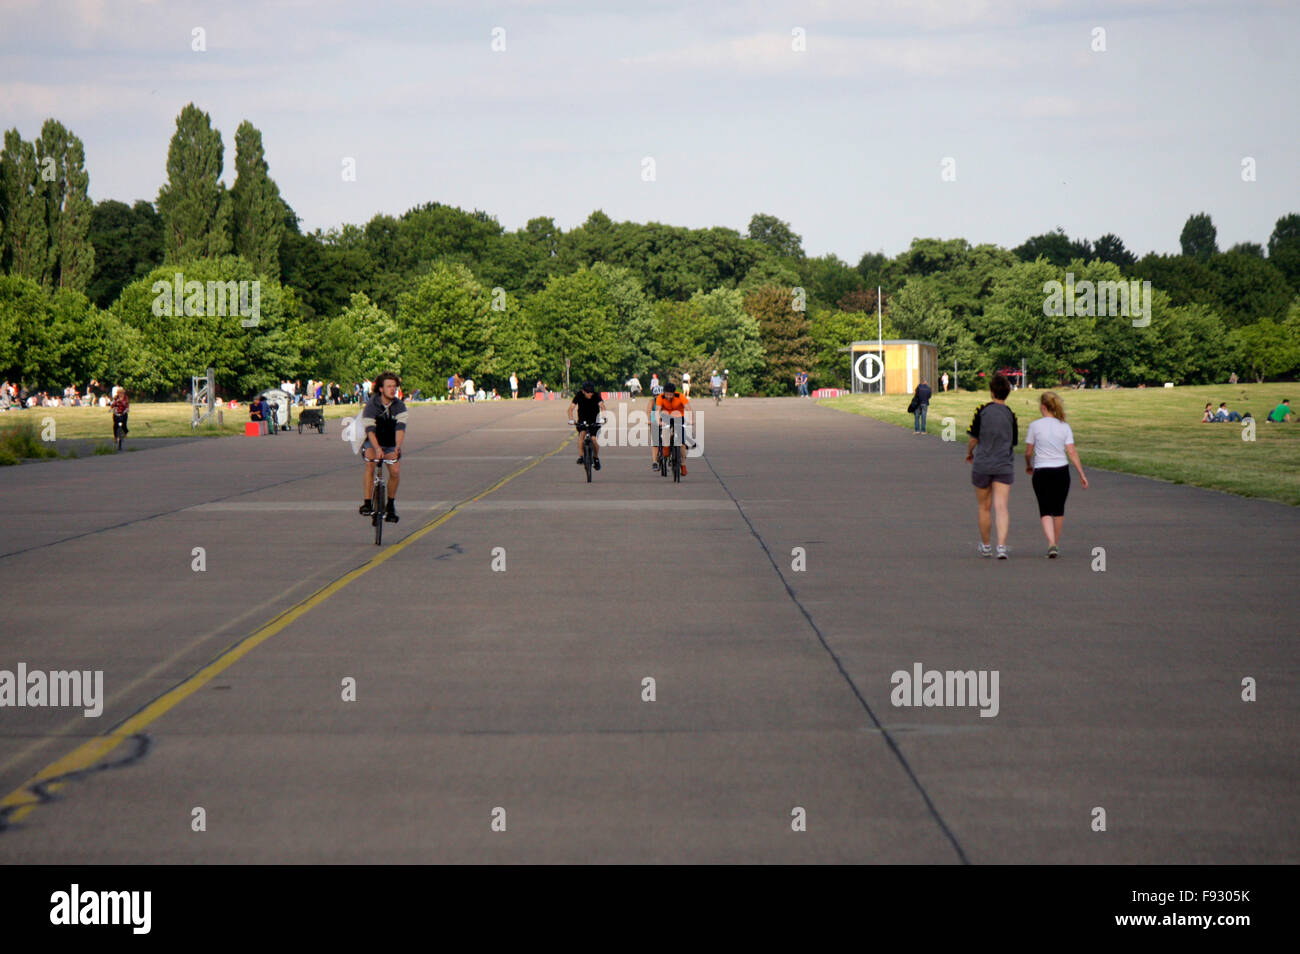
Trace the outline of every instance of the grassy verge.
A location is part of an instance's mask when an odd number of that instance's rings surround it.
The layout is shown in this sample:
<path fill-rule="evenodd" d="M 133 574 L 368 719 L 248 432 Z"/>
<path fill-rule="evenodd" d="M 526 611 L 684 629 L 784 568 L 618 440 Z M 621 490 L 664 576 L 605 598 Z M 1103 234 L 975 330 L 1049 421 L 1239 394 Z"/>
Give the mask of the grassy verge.
<path fill-rule="evenodd" d="M 11 424 L 5 420 L 0 428 L 0 466 L 10 466 L 18 463 L 25 458 L 48 458 L 57 456 L 56 451 L 47 443 L 41 440 L 41 433 L 36 422 L 23 420 Z"/>
<path fill-rule="evenodd" d="M 1084 391 L 1060 390 L 1084 467 L 1098 467 L 1300 506 L 1300 424 L 1269 424 L 1264 419 L 1282 398 L 1290 398 L 1293 407 L 1300 406 L 1300 384 L 1237 385 Z M 932 400 L 927 420 L 927 432 L 944 437 L 944 418 L 952 418 L 951 437 L 964 446 L 967 428 L 977 406 L 989 399 L 986 391 L 937 393 Z M 909 396 L 853 396 L 820 400 L 828 407 L 872 417 L 899 426 L 912 428 L 912 415 L 906 412 Z M 1205 403 L 1225 402 L 1232 411 L 1250 411 L 1256 420 L 1253 442 L 1239 424 L 1199 424 Z M 1019 419 L 1021 441 L 1016 450 L 1023 455 L 1023 439 L 1029 423 L 1038 416 L 1038 391 L 1014 391 L 1007 402 Z"/>
<path fill-rule="evenodd" d="M 130 440 L 200 436 L 210 437 L 242 434 L 249 417 L 248 406 L 242 403 L 234 410 L 227 407 L 222 410 L 223 423 L 219 425 L 214 421 L 197 428 L 191 428 L 191 405 L 183 402 L 166 403 L 133 403 L 129 411 Z M 45 418 L 53 419 L 57 439 L 113 439 L 112 411 L 106 407 L 40 407 L 0 414 L 0 429 L 8 430 L 12 420 L 38 429 L 44 427 Z M 360 409 L 360 405 L 339 405 L 324 407 L 326 420 L 354 417 Z M 296 427 L 299 409 L 295 407 L 293 418 Z"/>

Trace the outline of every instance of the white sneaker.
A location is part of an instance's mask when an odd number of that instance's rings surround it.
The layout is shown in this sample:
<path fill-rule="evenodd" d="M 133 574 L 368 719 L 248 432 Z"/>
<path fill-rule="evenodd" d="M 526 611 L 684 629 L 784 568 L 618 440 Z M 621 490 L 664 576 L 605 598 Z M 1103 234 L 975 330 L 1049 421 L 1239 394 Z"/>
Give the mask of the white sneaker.
<path fill-rule="evenodd" d="M 1009 555 L 1007 547 L 1004 545 L 997 545 L 997 559 L 1002 560 L 1008 559 Z"/>
<path fill-rule="evenodd" d="M 979 555 L 984 558 L 991 558 L 993 553 L 992 547 L 990 545 L 981 543 L 979 546 Z"/>

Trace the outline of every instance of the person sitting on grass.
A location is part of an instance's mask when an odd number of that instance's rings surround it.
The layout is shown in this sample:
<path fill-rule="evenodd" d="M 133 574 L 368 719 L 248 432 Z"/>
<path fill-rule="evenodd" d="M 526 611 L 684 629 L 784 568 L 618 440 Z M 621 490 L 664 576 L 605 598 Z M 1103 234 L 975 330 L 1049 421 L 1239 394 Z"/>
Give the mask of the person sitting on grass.
<path fill-rule="evenodd" d="M 1237 411 L 1229 411 L 1226 406 L 1226 401 L 1220 404 L 1217 414 L 1218 419 L 1223 422 L 1238 422 L 1243 419 Z"/>
<path fill-rule="evenodd" d="M 1201 423 L 1214 423 L 1218 421 L 1212 403 L 1206 403 Z"/>
<path fill-rule="evenodd" d="M 1281 403 L 1271 411 L 1266 420 L 1275 423 L 1280 423 L 1292 421 L 1295 416 L 1292 411 L 1289 404 L 1289 399 L 1283 399 Z"/>

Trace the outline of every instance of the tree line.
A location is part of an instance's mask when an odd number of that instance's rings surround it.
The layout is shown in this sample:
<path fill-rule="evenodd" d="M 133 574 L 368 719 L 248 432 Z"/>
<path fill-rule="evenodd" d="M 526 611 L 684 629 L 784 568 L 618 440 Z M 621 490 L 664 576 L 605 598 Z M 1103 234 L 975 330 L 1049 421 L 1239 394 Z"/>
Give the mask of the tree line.
<path fill-rule="evenodd" d="M 150 396 L 178 395 L 193 375 L 212 365 L 224 394 L 246 394 L 288 377 L 351 381 L 396 369 L 409 389 L 436 390 L 453 371 L 501 388 L 510 374 L 552 385 L 589 377 L 611 388 L 634 373 L 706 376 L 725 367 L 737 393 L 791 394 L 795 370 L 808 369 L 816 386 L 848 386 L 847 343 L 876 337 L 879 304 L 887 336 L 935 341 L 941 367 L 959 366 L 962 385 L 976 386 L 976 372 L 1024 364 L 1037 382 L 1209 383 L 1236 372 L 1261 380 L 1295 374 L 1300 365 L 1300 213 L 1279 217 L 1267 244 L 1243 243 L 1221 252 L 1210 216 L 1192 214 L 1181 231 L 1179 255 L 1134 255 L 1114 233 L 1091 241 L 1049 231 L 1011 249 L 959 239 L 919 238 L 897 256 L 866 252 L 854 265 L 831 255 L 808 256 L 791 225 L 770 214 L 754 214 L 746 231 L 613 221 L 599 209 L 568 232 L 542 216 L 511 232 L 486 212 L 427 202 L 402 214 L 305 234 L 270 174 L 259 129 L 244 120 L 235 131 L 234 185 L 224 185 L 224 145 L 208 114 L 191 103 L 181 111 L 166 156 L 166 179 L 153 202 L 90 201 L 81 140 L 52 118 L 31 143 L 14 130 L 5 133 L 0 169 L 0 376 L 44 389 L 99 378 Z M 1044 289 L 1071 276 L 1072 283 L 1151 282 L 1150 322 L 1112 314 L 1050 314 Z M 204 309 L 202 295 L 159 315 L 157 289 L 177 276 L 200 285 L 260 282 L 260 314 L 254 327 Z"/>

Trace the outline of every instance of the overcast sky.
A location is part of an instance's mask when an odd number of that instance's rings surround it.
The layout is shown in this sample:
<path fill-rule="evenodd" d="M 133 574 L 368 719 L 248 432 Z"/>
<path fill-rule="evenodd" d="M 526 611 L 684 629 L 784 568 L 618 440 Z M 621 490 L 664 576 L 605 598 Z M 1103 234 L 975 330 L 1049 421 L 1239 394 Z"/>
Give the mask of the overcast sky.
<path fill-rule="evenodd" d="M 201 3 L 88 0 L 3 0 L 0 10 L 0 122 L 32 140 L 46 116 L 58 118 L 85 142 L 92 198 L 157 199 L 176 115 L 190 100 L 209 113 L 226 142 L 225 180 L 233 181 L 235 128 L 245 117 L 261 130 L 272 175 L 308 231 L 436 201 L 491 213 L 509 230 L 546 214 L 567 230 L 601 207 L 611 218 L 745 229 L 753 212 L 768 212 L 790 222 L 809 254 L 835 253 L 852 264 L 866 251 L 900 252 L 915 236 L 958 237 L 1010 247 L 1059 225 L 1076 238 L 1116 232 L 1134 252 L 1177 252 L 1179 231 L 1189 213 L 1210 212 L 1223 249 L 1241 240 L 1265 243 L 1279 215 L 1300 211 L 1300 0 L 1118 0 L 1102 3 L 1043 0 L 823 0 L 819 2 L 364 2 Z M 1257 181 L 1242 181 L 1243 158 L 1255 159 Z M 343 157 L 356 161 L 356 181 L 343 181 Z M 955 160 L 956 181 L 941 179 L 947 157 Z M 207 51 L 193 51 L 195 28 L 204 30 Z M 494 28 L 503 28 L 505 51 L 492 50 Z M 643 180 L 644 158 L 654 159 L 654 181 Z M 1105 52 L 1094 52 L 1097 28 L 1104 29 Z"/>

